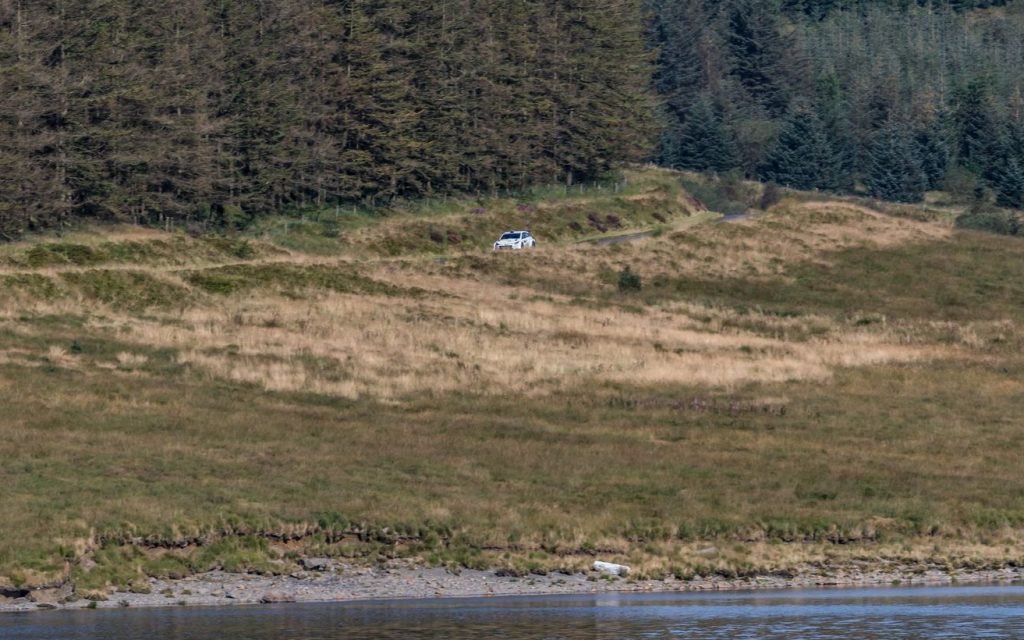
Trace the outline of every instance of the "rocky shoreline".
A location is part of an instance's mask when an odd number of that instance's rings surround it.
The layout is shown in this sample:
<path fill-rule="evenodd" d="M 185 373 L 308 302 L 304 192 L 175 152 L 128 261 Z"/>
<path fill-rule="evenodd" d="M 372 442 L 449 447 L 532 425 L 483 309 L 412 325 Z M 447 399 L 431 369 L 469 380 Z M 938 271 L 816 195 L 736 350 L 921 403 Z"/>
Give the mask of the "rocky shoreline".
<path fill-rule="evenodd" d="M 589 594 L 619 592 L 686 592 L 898 585 L 1005 584 L 1024 581 L 1024 568 L 1012 567 L 988 570 L 947 570 L 943 568 L 917 566 L 898 568 L 845 567 L 824 572 L 820 570 L 789 576 L 764 576 L 734 579 L 717 576 L 697 576 L 689 580 L 635 580 L 592 572 L 588 573 L 517 576 L 499 575 L 492 571 L 464 570 L 454 573 L 442 568 L 427 568 L 398 564 L 382 567 L 360 567 L 325 559 L 304 561 L 305 569 L 285 576 L 234 574 L 217 571 L 177 580 L 150 579 L 149 593 L 115 593 L 105 600 L 97 601 L 76 597 L 71 587 L 0 597 L 0 613 L 63 609 L 69 610 L 101 608 L 191 606 L 219 606 L 471 597 Z"/>

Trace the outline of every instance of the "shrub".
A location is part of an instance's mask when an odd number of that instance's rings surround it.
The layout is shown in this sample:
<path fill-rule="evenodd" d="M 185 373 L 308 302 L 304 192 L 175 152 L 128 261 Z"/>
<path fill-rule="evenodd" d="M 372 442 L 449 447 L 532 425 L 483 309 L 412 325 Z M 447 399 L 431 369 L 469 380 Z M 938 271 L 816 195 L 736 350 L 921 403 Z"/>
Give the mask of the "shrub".
<path fill-rule="evenodd" d="M 731 183 L 723 186 L 722 181 L 716 181 L 710 178 L 705 178 L 706 182 L 699 179 L 683 178 L 680 181 L 686 191 L 697 200 L 698 204 L 708 210 L 726 215 L 744 214 L 748 210 L 748 205 L 745 201 L 736 200 L 730 197 L 736 190 Z"/>
<path fill-rule="evenodd" d="M 256 250 L 248 240 L 241 240 L 233 245 L 230 252 L 236 257 L 243 260 L 250 260 L 256 257 Z"/>
<path fill-rule="evenodd" d="M 642 281 L 640 276 L 632 271 L 630 267 L 626 266 L 619 274 L 618 281 L 618 288 L 620 292 L 634 292 L 642 290 Z"/>
<path fill-rule="evenodd" d="M 772 207 L 780 202 L 783 194 L 782 189 L 777 185 L 773 183 L 767 183 L 763 190 L 757 207 L 763 211 L 767 211 Z"/>
<path fill-rule="evenodd" d="M 950 169 L 947 173 L 944 180 L 942 190 L 952 198 L 954 202 L 969 203 L 975 198 L 975 188 L 977 184 L 977 177 L 971 172 L 964 168 L 956 166 Z"/>
<path fill-rule="evenodd" d="M 1004 235 L 1024 235 L 1024 225 L 1020 216 L 1004 211 L 982 211 L 975 213 L 969 213 L 956 218 L 956 224 L 957 228 L 989 232 Z"/>

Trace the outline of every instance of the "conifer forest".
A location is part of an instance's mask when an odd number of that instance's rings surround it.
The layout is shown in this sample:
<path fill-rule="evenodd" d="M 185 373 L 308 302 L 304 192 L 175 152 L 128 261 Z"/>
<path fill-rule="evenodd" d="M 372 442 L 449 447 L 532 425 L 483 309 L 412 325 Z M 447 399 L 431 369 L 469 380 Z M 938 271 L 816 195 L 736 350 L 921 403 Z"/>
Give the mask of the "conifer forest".
<path fill-rule="evenodd" d="M 369 206 L 444 194 L 508 192 L 542 183 L 572 184 L 599 179 L 624 162 L 647 161 L 682 169 L 734 174 L 796 188 L 862 193 L 887 200 L 915 202 L 928 190 L 945 189 L 1013 208 L 1024 206 L 1024 5 L 970 0 L 925 2 L 778 0 L 185 0 L 164 4 L 138 0 L 0 0 L 0 240 L 82 219 L 242 228 L 261 215 L 342 204 Z"/>

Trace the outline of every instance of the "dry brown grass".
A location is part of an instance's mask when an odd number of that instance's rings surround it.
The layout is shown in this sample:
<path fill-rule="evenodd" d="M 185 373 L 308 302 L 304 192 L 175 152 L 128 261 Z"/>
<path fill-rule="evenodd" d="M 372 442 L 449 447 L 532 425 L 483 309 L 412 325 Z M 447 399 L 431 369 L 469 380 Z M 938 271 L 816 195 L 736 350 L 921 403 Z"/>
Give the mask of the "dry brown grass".
<path fill-rule="evenodd" d="M 575 246 L 516 256 L 468 254 L 478 260 L 529 272 L 522 284 L 510 284 L 418 260 L 381 261 L 370 265 L 369 275 L 400 287 L 431 291 L 425 299 L 318 293 L 300 300 L 259 291 L 229 298 L 202 301 L 179 310 L 153 310 L 144 317 L 89 301 L 80 294 L 53 302 L 10 298 L 0 303 L 0 313 L 59 315 L 93 308 L 88 324 L 129 346 L 175 349 L 178 362 L 214 379 L 255 384 L 269 391 L 305 391 L 348 398 L 372 398 L 394 401 L 412 393 L 466 390 L 486 394 L 549 394 L 590 381 L 641 384 L 669 384 L 734 389 L 743 384 L 828 379 L 835 368 L 916 362 L 955 355 L 948 345 L 907 345 L 899 330 L 843 326 L 825 317 L 781 319 L 762 315 L 758 332 L 724 327 L 737 324 L 736 310 L 719 310 L 711 323 L 706 308 L 669 303 L 637 312 L 617 305 L 585 306 L 560 293 L 538 296 L 531 283 L 578 280 L 580 289 L 594 288 L 594 271 L 603 265 L 633 264 L 648 277 L 663 273 L 709 276 L 778 274 L 783 264 L 824 259 L 830 252 L 855 246 L 884 247 L 907 242 L 926 242 L 949 237 L 944 226 L 888 217 L 862 206 L 840 203 L 791 203 L 777 206 L 772 213 L 738 225 L 691 227 L 681 232 L 683 246 L 698 246 L 698 250 L 679 252 L 680 237 L 654 238 L 623 246 L 603 247 Z M 814 324 L 817 337 L 802 343 L 764 337 L 764 328 Z M 240 264 L 333 264 L 337 262 L 299 254 Z M 133 265 L 133 269 L 145 268 L 162 281 L 191 289 L 171 268 Z M 118 233 L 127 238 L 159 239 L 159 232 Z M 48 267 L 31 272 L 56 278 L 68 270 Z M 137 369 L 126 353 L 113 365 Z M 50 360 L 66 365 L 67 354 L 49 353 Z M 664 197 L 658 193 L 640 193 L 629 197 Z M 402 220 L 384 223 L 384 233 Z"/>
<path fill-rule="evenodd" d="M 912 220 L 888 216 L 864 206 L 835 201 L 805 202 L 785 200 L 766 214 L 732 224 L 725 228 L 702 227 L 670 239 L 670 250 L 661 255 L 656 251 L 642 262 L 646 270 L 656 272 L 664 269 L 664 258 L 672 256 L 674 267 L 702 277 L 756 277 L 776 276 L 784 273 L 785 266 L 802 261 L 826 261 L 829 253 L 852 248 L 886 248 L 908 243 L 934 242 L 950 237 L 952 230 L 948 224 Z"/>
<path fill-rule="evenodd" d="M 827 379 L 835 368 L 922 361 L 953 356 L 950 347 L 905 345 L 896 331 L 845 327 L 822 319 L 810 320 L 829 327 L 821 337 L 798 343 L 764 337 L 761 333 L 710 326 L 693 316 L 703 311 L 678 305 L 637 313 L 614 307 L 596 309 L 575 305 L 565 297 L 531 298 L 527 289 L 495 287 L 492 283 L 412 276 L 393 280 L 445 294 L 422 299 L 325 294 L 301 301 L 269 295 L 253 295 L 140 318 L 111 309 L 87 321 L 89 327 L 110 333 L 119 343 L 144 348 L 170 348 L 179 353 L 178 361 L 214 378 L 257 384 L 270 391 L 307 391 L 350 398 L 368 397 L 392 401 L 411 393 L 465 390 L 486 394 L 548 394 L 589 381 L 698 386 L 732 389 L 747 383 Z M 75 301 L 52 306 L 36 305 L 32 311 L 53 314 L 83 304 Z M 64 351 L 51 349 L 47 359 L 65 367 L 71 360 Z M 116 363 L 123 367 L 141 363 L 136 356 L 121 352 Z"/>

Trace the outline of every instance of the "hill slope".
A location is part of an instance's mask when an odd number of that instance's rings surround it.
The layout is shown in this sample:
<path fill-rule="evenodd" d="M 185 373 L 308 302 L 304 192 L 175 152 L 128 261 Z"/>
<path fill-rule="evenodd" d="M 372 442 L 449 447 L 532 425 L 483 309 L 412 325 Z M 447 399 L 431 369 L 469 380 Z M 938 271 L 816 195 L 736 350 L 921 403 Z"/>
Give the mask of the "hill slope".
<path fill-rule="evenodd" d="M 718 225 L 667 171 L 632 171 L 628 186 L 541 199 L 451 203 L 441 210 L 374 220 L 350 214 L 226 241 L 119 228 L 6 246 L 0 259 L 0 474 L 5 484 L 0 522 L 0 584 L 33 586 L 71 578 L 81 592 L 214 568 L 283 572 L 303 553 L 373 559 L 398 556 L 457 566 L 507 566 L 517 571 L 582 568 L 594 552 L 630 561 L 645 576 L 794 571 L 857 559 L 972 566 L 1012 563 L 1024 513 L 1018 420 L 1024 405 L 1021 349 L 1024 277 L 1019 240 L 954 231 L 943 213 L 791 194 L 762 215 Z M 504 226 L 532 227 L 543 244 L 538 251 L 494 254 L 486 246 Z M 576 242 L 589 236 L 654 228 L 653 238 L 605 246 Z M 640 289 L 617 286 L 626 266 L 641 277 Z"/>

